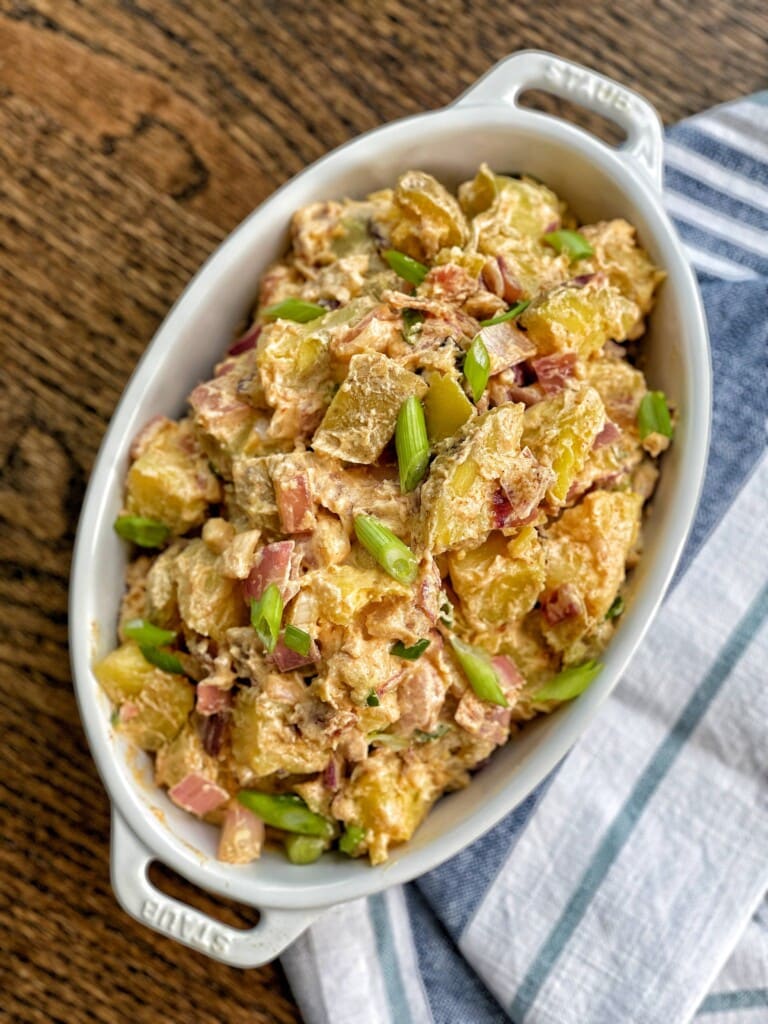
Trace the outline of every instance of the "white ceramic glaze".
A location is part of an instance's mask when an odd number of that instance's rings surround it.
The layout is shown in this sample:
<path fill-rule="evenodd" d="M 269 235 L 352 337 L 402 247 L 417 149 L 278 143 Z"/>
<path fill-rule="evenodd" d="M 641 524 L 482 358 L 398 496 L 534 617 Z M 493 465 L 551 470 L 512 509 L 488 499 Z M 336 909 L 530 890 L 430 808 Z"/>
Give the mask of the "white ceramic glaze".
<path fill-rule="evenodd" d="M 640 96 L 591 71 L 544 53 L 526 50 L 501 62 L 449 107 L 384 126 L 341 147 L 290 181 L 242 223 L 200 270 L 168 316 L 138 366 L 117 409 L 94 467 L 78 532 L 71 589 L 70 618 L 71 655 L 81 715 L 97 766 L 113 803 L 112 882 L 119 901 L 137 920 L 228 963 L 251 967 L 273 958 L 327 906 L 404 882 L 441 863 L 480 836 L 522 800 L 563 757 L 612 690 L 650 622 L 668 584 L 692 522 L 703 477 L 708 444 L 711 379 L 706 324 L 696 282 L 660 201 L 662 130 L 654 109 Z M 261 271 L 285 249 L 290 214 L 311 201 L 338 196 L 359 196 L 390 184 L 405 168 L 424 168 L 451 186 L 473 175 L 481 160 L 502 172 L 529 171 L 547 182 L 585 222 L 620 216 L 633 223 L 655 262 L 668 272 L 648 332 L 646 373 L 652 386 L 664 389 L 680 411 L 675 443 L 665 459 L 641 562 L 631 581 L 626 612 L 604 658 L 605 669 L 585 695 L 531 726 L 498 753 L 465 790 L 441 799 L 411 842 L 395 850 L 389 862 L 376 868 L 334 854 L 301 868 L 272 852 L 250 866 L 231 866 L 215 860 L 216 831 L 177 809 L 152 782 L 148 758 L 131 754 L 110 727 L 108 703 L 92 675 L 91 663 L 113 646 L 127 550 L 111 529 L 119 509 L 131 438 L 153 414 L 179 415 L 194 384 L 208 376 L 252 302 Z M 257 928 L 242 932 L 223 927 L 158 892 L 146 876 L 152 858 L 163 862 L 200 887 L 259 908 L 263 913 Z M 597 111 L 626 129 L 627 143 L 617 150 L 562 120 L 517 106 L 517 96 L 527 88 L 542 88 Z"/>

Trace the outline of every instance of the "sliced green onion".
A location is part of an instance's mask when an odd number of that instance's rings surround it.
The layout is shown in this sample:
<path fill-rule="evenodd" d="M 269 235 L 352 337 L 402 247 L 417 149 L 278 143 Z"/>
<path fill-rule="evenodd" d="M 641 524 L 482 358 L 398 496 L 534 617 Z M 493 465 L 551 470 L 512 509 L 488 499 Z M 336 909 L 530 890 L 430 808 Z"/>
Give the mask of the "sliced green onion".
<path fill-rule="evenodd" d="M 325 315 L 328 311 L 324 306 L 304 300 L 295 298 L 289 298 L 268 307 L 262 311 L 262 316 L 268 319 L 283 319 L 301 323 L 306 323 Z"/>
<path fill-rule="evenodd" d="M 525 300 L 504 313 L 498 315 L 490 319 L 479 321 L 482 327 L 492 326 L 496 324 L 512 320 L 525 311 L 530 304 L 530 300 Z"/>
<path fill-rule="evenodd" d="M 319 859 L 326 848 L 326 840 L 314 836 L 291 834 L 285 838 L 284 845 L 288 859 L 292 863 L 298 865 L 304 865 L 312 863 Z"/>
<path fill-rule="evenodd" d="M 240 790 L 237 795 L 237 800 L 268 825 L 292 833 L 329 839 L 333 837 L 334 831 L 333 823 L 323 816 L 311 811 L 299 796 L 292 794 L 275 795 L 253 790 Z"/>
<path fill-rule="evenodd" d="M 652 391 L 645 394 L 641 400 L 638 412 L 638 426 L 641 438 L 643 439 L 655 432 L 671 439 L 673 432 L 670 414 L 665 395 L 662 391 Z"/>
<path fill-rule="evenodd" d="M 397 641 L 390 647 L 390 653 L 394 656 L 411 661 L 418 659 L 430 645 L 430 640 L 425 638 L 419 640 L 411 646 L 405 646 L 401 641 Z"/>
<path fill-rule="evenodd" d="M 406 585 L 413 583 L 418 571 L 418 560 L 408 546 L 375 517 L 367 514 L 360 514 L 354 518 L 354 527 L 357 538 L 388 574 L 397 581 Z"/>
<path fill-rule="evenodd" d="M 413 733 L 418 743 L 423 743 L 430 742 L 439 739 L 447 733 L 451 727 L 446 723 L 439 723 L 435 730 L 432 732 L 426 732 L 418 729 Z"/>
<path fill-rule="evenodd" d="M 488 352 L 482 337 L 479 333 L 472 342 L 467 352 L 463 369 L 464 375 L 469 385 L 473 400 L 477 402 L 485 390 L 490 374 L 490 360 Z"/>
<path fill-rule="evenodd" d="M 622 595 L 617 595 L 607 612 L 605 616 L 606 619 L 611 620 L 620 616 L 624 610 L 624 601 Z"/>
<path fill-rule="evenodd" d="M 273 652 L 277 642 L 283 611 L 283 602 L 279 589 L 275 583 L 270 583 L 259 599 L 251 599 L 251 610 L 250 614 L 251 624 L 269 653 Z"/>
<path fill-rule="evenodd" d="M 393 249 L 384 251 L 383 256 L 389 265 L 401 278 L 415 286 L 420 285 L 429 271 L 428 267 L 403 253 Z"/>
<path fill-rule="evenodd" d="M 285 627 L 283 639 L 286 647 L 295 652 L 303 656 L 308 656 L 311 648 L 311 636 L 303 630 L 290 624 Z"/>
<path fill-rule="evenodd" d="M 364 829 L 355 825 L 348 825 L 345 830 L 339 841 L 339 850 L 349 856 L 354 856 L 365 837 Z"/>
<path fill-rule="evenodd" d="M 571 667 L 562 671 L 546 683 L 532 695 L 532 699 L 537 702 L 554 700 L 559 701 L 567 701 L 573 699 L 584 691 L 602 670 L 603 664 L 590 660 L 580 665 Z"/>
<path fill-rule="evenodd" d="M 401 493 L 407 493 L 415 489 L 426 473 L 429 460 L 429 445 L 423 406 L 419 399 L 412 395 L 403 402 L 397 417 L 395 435 L 395 442 L 399 471 Z"/>
<path fill-rule="evenodd" d="M 170 528 L 160 521 L 145 517 L 133 515 L 121 515 L 114 521 L 114 529 L 122 538 L 143 547 L 152 548 L 160 547 L 170 535 Z"/>
<path fill-rule="evenodd" d="M 125 635 L 136 642 L 141 646 L 161 646 L 171 644 L 176 638 L 176 632 L 163 629 L 143 619 L 134 619 L 125 623 L 122 628 Z"/>
<path fill-rule="evenodd" d="M 185 674 L 183 666 L 179 658 L 170 652 L 163 650 L 158 647 L 150 645 L 139 645 L 141 653 L 148 662 L 166 672 L 173 674 Z"/>
<path fill-rule="evenodd" d="M 483 649 L 467 644 L 454 636 L 450 636 L 450 642 L 462 669 L 476 695 L 482 700 L 504 707 L 509 707 L 508 702 L 501 688 L 497 674 L 491 662 L 490 656 Z"/>
<path fill-rule="evenodd" d="M 380 700 L 375 690 L 371 690 L 366 698 L 366 705 L 370 707 L 376 707 L 380 706 Z"/>
<path fill-rule="evenodd" d="M 409 344 L 413 344 L 416 337 L 425 318 L 425 314 L 421 310 L 409 309 L 402 309 L 403 328 L 402 332 L 404 340 Z"/>
<path fill-rule="evenodd" d="M 563 229 L 547 233 L 543 236 L 544 240 L 559 253 L 566 252 L 572 262 L 593 255 L 594 251 L 590 243 L 581 233 L 571 230 Z"/>

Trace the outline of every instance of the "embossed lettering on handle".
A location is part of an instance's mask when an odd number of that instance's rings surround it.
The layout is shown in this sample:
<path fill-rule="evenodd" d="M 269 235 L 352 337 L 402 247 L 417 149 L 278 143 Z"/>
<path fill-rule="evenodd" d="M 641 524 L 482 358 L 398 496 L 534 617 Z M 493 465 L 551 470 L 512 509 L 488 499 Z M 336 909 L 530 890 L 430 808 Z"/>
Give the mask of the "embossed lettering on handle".
<path fill-rule="evenodd" d="M 231 943 L 231 937 L 215 926 L 214 922 L 190 909 L 180 909 L 169 902 L 158 899 L 145 898 L 142 903 L 140 913 L 142 920 L 155 929 L 188 945 L 196 947 L 204 952 L 223 957 L 228 953 Z"/>
<path fill-rule="evenodd" d="M 565 64 L 558 61 L 549 61 L 546 66 L 545 77 L 550 85 L 558 87 L 558 92 L 565 97 L 570 96 L 577 102 L 586 100 L 597 102 L 618 112 L 629 110 L 629 97 L 625 90 L 619 85 L 608 80 L 597 78 L 587 70 L 572 64 Z"/>

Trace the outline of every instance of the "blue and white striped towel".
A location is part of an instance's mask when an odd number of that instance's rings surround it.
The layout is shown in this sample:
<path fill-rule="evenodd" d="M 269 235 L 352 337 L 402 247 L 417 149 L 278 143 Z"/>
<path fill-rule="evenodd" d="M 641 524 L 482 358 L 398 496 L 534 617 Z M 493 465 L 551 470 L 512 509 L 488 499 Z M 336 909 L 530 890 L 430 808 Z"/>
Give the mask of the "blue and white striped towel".
<path fill-rule="evenodd" d="M 283 963 L 307 1024 L 664 1024 L 756 1024 L 768 1021 L 768 472 L 765 450 L 768 389 L 768 92 L 692 117 L 667 133 L 666 202 L 701 280 L 711 331 L 715 380 L 713 444 L 704 497 L 675 586 L 628 673 L 562 767 L 511 815 L 460 855 L 408 886 L 331 909 L 284 955 Z"/>

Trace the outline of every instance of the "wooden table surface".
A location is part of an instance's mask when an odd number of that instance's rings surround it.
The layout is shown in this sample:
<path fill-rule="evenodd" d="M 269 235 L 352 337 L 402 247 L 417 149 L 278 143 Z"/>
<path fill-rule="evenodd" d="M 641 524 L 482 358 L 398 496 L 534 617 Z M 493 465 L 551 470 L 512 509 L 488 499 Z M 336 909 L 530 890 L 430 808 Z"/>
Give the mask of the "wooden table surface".
<path fill-rule="evenodd" d="M 765 86 L 767 17 L 764 0 L 701 3 L 667 0 L 562 5 L 559 1 L 316 3 L 232 0 L 0 0 L 0 337 L 0 793 L 3 837 L 0 847 L 0 1018 L 28 1022 L 285 1022 L 301 1020 L 278 966 L 244 973 L 214 963 L 135 924 L 116 905 L 108 882 L 109 808 L 79 724 L 67 658 L 66 607 L 71 551 L 83 492 L 100 440 L 127 378 L 165 313 L 197 266 L 238 221 L 289 176 L 323 153 L 367 128 L 450 101 L 496 60 L 520 47 L 541 47 L 584 62 L 644 92 L 668 122 Z M 253 911 L 224 906 L 169 875 L 160 884 L 232 923 L 252 923 Z"/>

